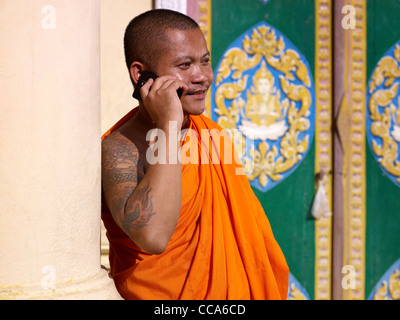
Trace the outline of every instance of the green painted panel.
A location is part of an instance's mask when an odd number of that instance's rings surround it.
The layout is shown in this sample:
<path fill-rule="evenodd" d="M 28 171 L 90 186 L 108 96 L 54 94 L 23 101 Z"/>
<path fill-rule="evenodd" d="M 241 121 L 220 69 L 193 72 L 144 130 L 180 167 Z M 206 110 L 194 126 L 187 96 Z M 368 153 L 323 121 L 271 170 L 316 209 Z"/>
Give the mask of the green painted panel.
<path fill-rule="evenodd" d="M 259 22 L 265 21 L 281 31 L 302 53 L 308 61 L 311 69 L 314 73 L 315 43 L 315 14 L 314 1 L 306 0 L 273 0 L 264 5 L 258 0 L 214 0 L 212 3 L 212 67 L 216 67 L 226 48 L 241 34 Z"/>
<path fill-rule="evenodd" d="M 400 188 L 395 185 L 383 172 L 377 163 L 368 144 L 367 147 L 366 165 L 367 169 L 367 177 L 366 181 L 367 185 L 366 204 L 367 211 L 366 234 L 366 275 L 365 292 L 367 298 L 374 287 L 385 272 L 400 256 Z M 367 5 L 367 70 L 368 80 L 380 59 L 396 42 L 400 40 L 400 1 L 394 0 L 368 0 Z"/>
<path fill-rule="evenodd" d="M 254 188 L 254 192 L 261 202 L 270 221 L 274 234 L 284 253 L 291 272 L 300 282 L 312 299 L 314 298 L 315 224 L 310 214 L 314 193 L 314 171 L 315 143 L 311 141 L 310 150 L 300 166 L 285 180 L 267 192 L 263 192 Z M 214 71 L 227 48 L 241 35 L 259 22 L 264 21 L 276 28 L 288 38 L 306 58 L 309 64 L 312 74 L 314 74 L 315 44 L 315 14 L 314 1 L 306 0 L 272 0 L 264 5 L 258 0 L 213 0 L 212 5 L 212 42 L 211 46 L 212 64 Z"/>
<path fill-rule="evenodd" d="M 311 212 L 314 193 L 314 157 L 315 155 L 313 142 L 310 151 L 301 166 L 287 179 L 266 193 L 253 189 L 262 204 L 270 222 L 274 234 L 284 253 L 291 272 L 297 277 L 312 299 L 314 298 L 314 291 L 315 235 L 315 224 Z"/>

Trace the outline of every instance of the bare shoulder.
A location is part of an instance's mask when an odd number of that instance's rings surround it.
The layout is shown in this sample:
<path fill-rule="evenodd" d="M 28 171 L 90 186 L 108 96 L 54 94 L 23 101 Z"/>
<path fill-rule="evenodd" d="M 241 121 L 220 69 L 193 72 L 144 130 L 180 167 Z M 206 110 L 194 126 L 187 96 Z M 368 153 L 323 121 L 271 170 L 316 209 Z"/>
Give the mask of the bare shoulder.
<path fill-rule="evenodd" d="M 133 182 L 137 183 L 137 173 L 139 161 L 139 153 L 138 149 L 134 143 L 119 132 L 118 131 L 113 133 L 102 141 L 102 172 L 103 186 L 106 187 L 125 182 Z"/>
<path fill-rule="evenodd" d="M 130 196 L 138 184 L 141 176 L 139 166 L 139 151 L 135 144 L 121 133 L 116 131 L 103 140 L 102 145 L 102 187 L 106 202 L 117 224 L 121 225 L 124 213 L 124 209 Z"/>
<path fill-rule="evenodd" d="M 126 167 L 126 165 L 133 166 L 137 166 L 139 158 L 139 153 L 138 149 L 134 143 L 119 132 L 115 132 L 102 141 L 102 159 L 103 167 L 107 169 L 111 169 L 119 167 Z M 129 167 L 125 168 L 129 170 Z"/>

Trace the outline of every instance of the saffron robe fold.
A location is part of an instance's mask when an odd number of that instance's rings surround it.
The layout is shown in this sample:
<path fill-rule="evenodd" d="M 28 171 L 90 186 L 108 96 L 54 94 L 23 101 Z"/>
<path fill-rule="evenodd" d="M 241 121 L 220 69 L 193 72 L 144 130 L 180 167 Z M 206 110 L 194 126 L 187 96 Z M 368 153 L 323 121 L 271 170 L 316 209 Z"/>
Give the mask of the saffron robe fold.
<path fill-rule="evenodd" d="M 215 138 L 216 133 L 222 130 L 216 123 L 203 115 L 189 116 L 191 133 L 197 133 L 197 139 L 190 135 L 186 139 L 182 152 L 190 153 L 190 162 L 182 165 L 182 199 L 180 217 L 176 228 L 165 251 L 159 255 L 152 255 L 142 251 L 115 223 L 105 203 L 102 204 L 102 219 L 106 228 L 110 247 L 110 272 L 122 297 L 126 299 L 190 299 L 194 300 L 251 299 L 286 299 L 288 287 L 288 268 L 283 254 L 273 235 L 269 222 L 260 203 L 251 188 L 246 176 L 238 174 L 239 164 L 224 158 L 224 153 L 219 151 Z M 135 108 L 103 135 L 103 139 L 133 116 Z M 212 161 L 212 152 L 216 152 L 219 161 Z M 201 136 L 204 130 L 212 130 L 213 134 Z M 190 144 L 197 144 L 198 155 Z"/>

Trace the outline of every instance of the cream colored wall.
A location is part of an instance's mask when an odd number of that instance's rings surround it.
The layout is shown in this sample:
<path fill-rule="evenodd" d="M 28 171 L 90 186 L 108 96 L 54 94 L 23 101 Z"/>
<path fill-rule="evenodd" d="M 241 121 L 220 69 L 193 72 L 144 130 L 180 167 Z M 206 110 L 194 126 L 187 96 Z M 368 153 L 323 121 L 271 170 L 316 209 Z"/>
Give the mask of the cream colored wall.
<path fill-rule="evenodd" d="M 120 298 L 112 281 L 100 266 L 99 238 L 100 230 L 100 178 L 101 168 L 99 136 L 100 132 L 100 4 L 98 0 L 32 0 L 28 1 L 0 0 L 0 93 L 1 97 L 0 138 L 0 299 L 99 299 Z"/>
<path fill-rule="evenodd" d="M 1 103 L 0 128 L 0 299 L 110 299 L 119 298 L 112 281 L 100 266 L 99 240 L 100 226 L 100 200 L 101 166 L 99 137 L 104 131 L 134 106 L 135 102 L 131 96 L 132 88 L 124 62 L 123 47 L 123 35 L 125 27 L 134 16 L 151 8 L 153 1 L 131 0 L 32 0 L 28 1 L 0 0 L 0 41 L 8 45 L 0 47 L 0 81 Z"/>
<path fill-rule="evenodd" d="M 111 126 L 136 105 L 136 101 L 131 97 L 133 90 L 125 63 L 123 48 L 123 38 L 125 29 L 130 20 L 139 14 L 148 10 L 152 9 L 152 0 L 101 0 L 101 120 L 101 127 L 102 133 L 108 130 Z"/>
<path fill-rule="evenodd" d="M 107 131 L 110 127 L 129 111 L 136 106 L 136 101 L 132 97 L 133 90 L 125 63 L 123 47 L 123 38 L 125 29 L 132 18 L 139 14 L 148 10 L 152 9 L 152 0 L 101 0 L 101 130 L 102 134 Z M 105 232 L 104 226 L 102 224 L 101 241 L 101 264 L 109 269 L 108 254 L 108 243 Z"/>

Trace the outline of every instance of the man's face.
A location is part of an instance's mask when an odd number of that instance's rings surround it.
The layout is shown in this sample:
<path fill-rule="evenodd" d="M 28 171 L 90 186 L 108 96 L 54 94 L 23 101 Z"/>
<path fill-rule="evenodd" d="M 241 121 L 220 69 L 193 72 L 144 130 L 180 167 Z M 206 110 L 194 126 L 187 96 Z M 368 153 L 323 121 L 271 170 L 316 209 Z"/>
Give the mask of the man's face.
<path fill-rule="evenodd" d="M 165 47 L 158 62 L 155 72 L 158 76 L 169 75 L 174 75 L 187 84 L 189 89 L 183 94 L 181 100 L 184 113 L 194 115 L 203 113 L 205 109 L 206 95 L 209 87 L 210 87 L 214 77 L 210 62 L 210 56 L 204 36 L 200 29 L 183 31 L 175 29 L 171 29 L 166 31 L 169 39 L 169 45 Z"/>

